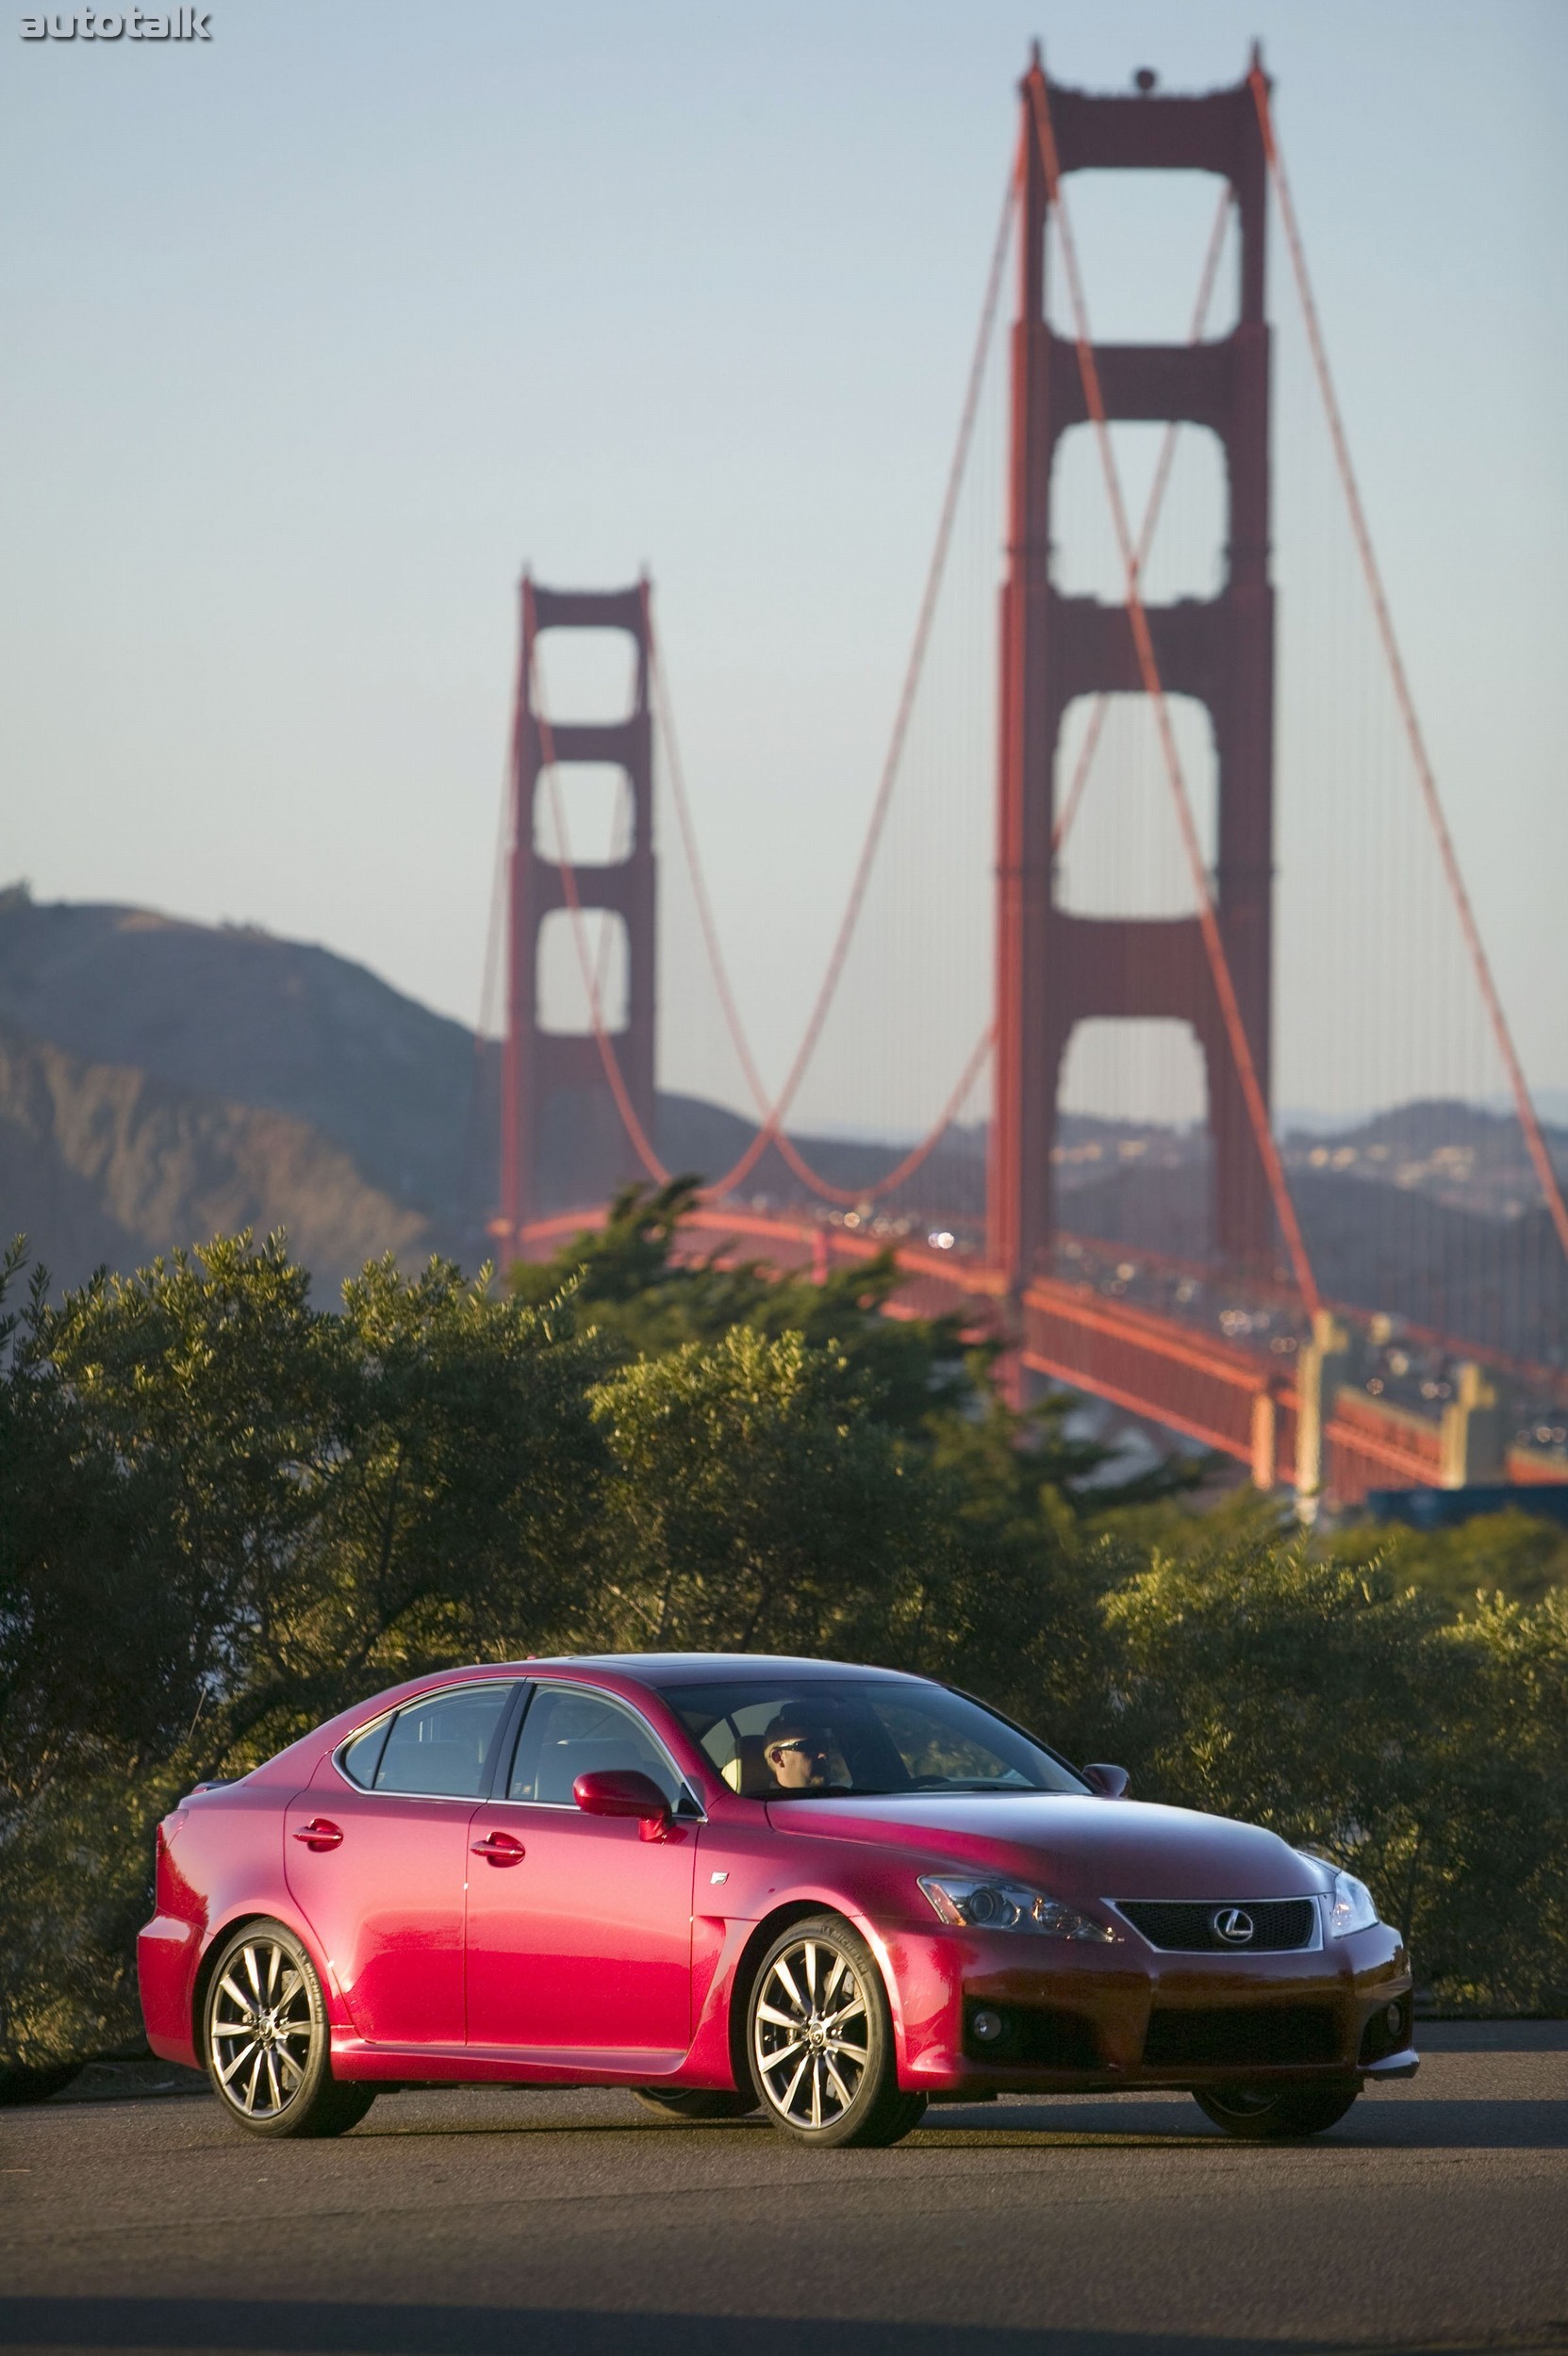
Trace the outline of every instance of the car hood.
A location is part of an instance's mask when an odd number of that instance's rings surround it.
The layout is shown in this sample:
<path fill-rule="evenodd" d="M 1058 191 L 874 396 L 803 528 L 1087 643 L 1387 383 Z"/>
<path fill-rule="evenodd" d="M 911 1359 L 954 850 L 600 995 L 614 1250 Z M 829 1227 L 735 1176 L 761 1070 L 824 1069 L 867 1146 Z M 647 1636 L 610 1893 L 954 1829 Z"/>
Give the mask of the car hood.
<path fill-rule="evenodd" d="M 1270 1830 L 1223 1818 L 1159 1804 L 1070 1795 L 920 1794 L 907 1797 L 821 1799 L 767 1803 L 771 1823 L 791 1836 L 869 1843 L 931 1861 L 1005 1873 L 1042 1884 L 1054 1891 L 1089 1898 L 1243 1900 L 1307 1895 L 1324 1887 L 1324 1873 Z"/>

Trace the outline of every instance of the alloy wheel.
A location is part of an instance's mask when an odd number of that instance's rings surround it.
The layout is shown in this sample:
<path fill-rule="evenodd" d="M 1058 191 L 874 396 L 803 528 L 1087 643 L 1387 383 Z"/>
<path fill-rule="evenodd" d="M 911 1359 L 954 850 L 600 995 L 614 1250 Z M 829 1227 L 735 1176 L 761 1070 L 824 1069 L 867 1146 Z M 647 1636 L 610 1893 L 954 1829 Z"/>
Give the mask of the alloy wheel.
<path fill-rule="evenodd" d="M 322 2028 L 310 1989 L 292 1954 L 276 1939 L 263 1934 L 246 1940 L 224 1960 L 209 2010 L 208 2044 L 213 2079 L 227 2101 L 249 2122 L 261 2123 L 281 2117 L 301 2092 Z"/>
<path fill-rule="evenodd" d="M 772 1958 L 753 2009 L 753 2043 L 757 2078 L 771 2109 L 791 2128 L 817 2131 L 834 2127 L 853 2107 L 871 2062 L 871 2023 L 866 1992 L 850 1959 L 834 1946 L 809 1936 L 801 1937 Z"/>

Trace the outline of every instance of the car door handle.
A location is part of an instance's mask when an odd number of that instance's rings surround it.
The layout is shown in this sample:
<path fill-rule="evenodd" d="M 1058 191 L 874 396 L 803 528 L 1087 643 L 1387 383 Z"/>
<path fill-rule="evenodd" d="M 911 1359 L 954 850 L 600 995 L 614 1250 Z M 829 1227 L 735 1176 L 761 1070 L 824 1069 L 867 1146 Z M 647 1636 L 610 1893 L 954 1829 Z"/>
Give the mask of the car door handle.
<path fill-rule="evenodd" d="M 334 1849 L 341 1843 L 343 1836 L 340 1828 L 330 1821 L 317 1818 L 294 1832 L 293 1838 L 306 1844 L 313 1852 L 322 1852 Z"/>
<path fill-rule="evenodd" d="M 522 1861 L 526 1853 L 523 1844 L 509 1834 L 491 1833 L 485 1838 L 470 1845 L 472 1853 L 485 1858 L 488 1863 L 498 1866 L 511 1866 Z"/>

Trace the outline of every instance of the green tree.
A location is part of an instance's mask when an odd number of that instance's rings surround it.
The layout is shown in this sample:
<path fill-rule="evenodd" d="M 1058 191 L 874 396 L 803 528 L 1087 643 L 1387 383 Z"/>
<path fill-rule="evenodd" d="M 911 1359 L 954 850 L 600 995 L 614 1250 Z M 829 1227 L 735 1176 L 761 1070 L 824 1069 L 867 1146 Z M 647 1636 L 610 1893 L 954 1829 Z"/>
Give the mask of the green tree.
<path fill-rule="evenodd" d="M 839 1651 L 849 1632 L 879 1615 L 926 1542 L 920 1497 L 895 1436 L 877 1419 L 870 1389 L 844 1351 L 810 1347 L 799 1332 L 772 1339 L 737 1324 L 710 1344 L 696 1342 L 626 1366 L 595 1392 L 594 1409 L 615 1466 L 603 1494 L 604 1625 L 613 1642 L 668 1649 Z"/>
<path fill-rule="evenodd" d="M 582 1616 L 602 1446 L 587 1403 L 599 1358 L 564 1316 L 504 1300 L 439 1261 L 407 1280 L 387 1260 L 347 1286 L 341 1313 L 316 1310 L 280 1237 L 258 1248 L 239 1235 L 123 1278 L 102 1275 L 51 1310 L 41 1277 L 8 1327 L 0 1409 L 0 1911 L 13 1929 L 0 1959 L 0 2061 L 49 2056 L 64 2037 L 91 2046 L 132 2026 L 127 1967 L 156 1817 L 190 1780 L 246 1767 L 351 1700 L 430 1666 L 540 1647 Z"/>
<path fill-rule="evenodd" d="M 1145 1795 L 1247 1819 L 1325 1851 L 1369 1881 L 1386 1914 L 1411 1936 L 1419 1973 L 1461 2000 L 1534 2003 L 1563 1980 L 1562 1952 L 1550 1926 L 1561 1923 L 1568 1689 L 1563 1615 L 1555 1599 L 1530 1612 L 1501 1601 L 1459 1621 L 1379 1563 L 1359 1568 L 1313 1557 L 1305 1545 L 1254 1542 L 1182 1562 L 1164 1560 L 1107 1593 L 1108 1677 L 1119 1748 Z"/>
<path fill-rule="evenodd" d="M 834 1268 L 820 1284 L 799 1271 L 780 1273 L 759 1260 L 733 1260 L 723 1247 L 698 1254 L 681 1230 L 699 1195 L 699 1180 L 680 1177 L 658 1190 L 632 1186 L 618 1194 L 602 1228 L 583 1230 L 546 1263 L 516 1262 L 508 1278 L 515 1297 L 535 1304 L 570 1297 L 576 1316 L 598 1333 L 607 1353 L 619 1364 L 661 1357 L 691 1343 L 712 1344 L 739 1326 L 772 1339 L 799 1333 L 809 1351 L 828 1351 L 843 1359 L 868 1415 L 943 1461 L 1014 1512 L 1034 1510 L 1045 1490 L 1082 1514 L 1181 1494 L 1204 1477 L 1203 1461 L 1174 1460 L 1131 1481 L 1086 1490 L 1082 1485 L 1104 1475 L 1112 1451 L 1065 1430 L 1077 1401 L 1057 1392 L 1020 1417 L 1003 1408 L 991 1382 L 1001 1341 L 975 1336 L 965 1314 L 889 1315 L 888 1308 L 906 1282 L 890 1249 L 856 1266 Z"/>
<path fill-rule="evenodd" d="M 890 1251 L 857 1267 L 834 1269 L 821 1285 L 800 1274 L 779 1274 L 758 1260 L 732 1260 L 722 1248 L 700 1255 L 683 1244 L 682 1225 L 698 1200 L 699 1181 L 683 1177 L 655 1191 L 632 1186 L 616 1197 L 603 1228 L 582 1231 L 546 1263 L 517 1262 L 509 1279 L 515 1297 L 536 1304 L 570 1294 L 577 1315 L 599 1332 L 608 1352 L 621 1363 L 666 1355 L 690 1343 L 713 1343 L 740 1325 L 772 1339 L 798 1332 L 812 1350 L 832 1348 L 852 1366 L 874 1418 L 907 1433 L 917 1431 L 935 1409 L 969 1404 L 985 1353 L 977 1356 L 958 1316 L 890 1319 L 883 1310 L 902 1280 Z"/>
<path fill-rule="evenodd" d="M 1350 1560 L 1382 1559 L 1454 1614 L 1474 1608 L 1478 1596 L 1495 1593 L 1521 1605 L 1533 1605 L 1568 1591 L 1568 1526 L 1515 1508 L 1500 1513 L 1478 1515 L 1451 1528 L 1419 1531 L 1402 1524 L 1354 1524 L 1332 1535 L 1328 1547 L 1336 1558 Z"/>

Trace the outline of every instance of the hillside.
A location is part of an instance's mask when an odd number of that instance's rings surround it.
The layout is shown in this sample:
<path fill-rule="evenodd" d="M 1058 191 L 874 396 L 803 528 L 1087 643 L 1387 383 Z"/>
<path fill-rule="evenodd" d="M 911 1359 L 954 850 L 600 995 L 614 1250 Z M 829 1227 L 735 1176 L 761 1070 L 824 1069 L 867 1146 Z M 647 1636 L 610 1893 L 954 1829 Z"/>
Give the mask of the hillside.
<path fill-rule="evenodd" d="M 450 1218 L 466 1200 L 464 1161 L 475 1061 L 471 1036 L 462 1026 L 406 998 L 363 968 L 319 947 L 281 940 L 255 929 L 211 928 L 125 906 L 35 902 L 14 887 L 0 897 L 0 1019 L 94 1064 L 129 1067 L 186 1089 L 293 1115 L 345 1148 L 367 1184 L 390 1199 Z"/>
<path fill-rule="evenodd" d="M 371 1257 L 389 1248 L 405 1256 L 428 1247 L 428 1222 L 368 1184 L 349 1155 L 296 1117 L 185 1089 L 127 1066 L 92 1063 L 0 1023 L 0 1237 L 25 1231 L 34 1260 L 48 1265 L 58 1287 L 81 1281 L 100 1262 L 124 1271 L 182 1244 L 249 1226 L 264 1232 L 281 1224 L 325 1293 Z"/>
<path fill-rule="evenodd" d="M 472 1267 L 487 1255 L 497 1162 L 496 1051 L 338 954 L 248 929 L 203 927 L 131 907 L 37 903 L 14 886 L 0 902 L 0 1229 L 26 1229 L 61 1281 L 76 1280 L 101 1259 L 122 1267 L 229 1226 L 283 1226 L 323 1283 L 386 1248 L 406 1258 L 440 1248 Z M 1554 1357 L 1568 1327 L 1568 1274 L 1535 1196 L 1515 1122 L 1463 1104 L 1428 1102 L 1397 1108 L 1339 1132 L 1293 1133 L 1282 1149 L 1324 1292 L 1539 1359 Z M 1059 1201 L 1064 1227 L 1193 1260 L 1207 1256 L 1207 1145 L 1201 1132 L 1067 1115 L 1060 1126 Z M 608 1105 L 599 1092 L 553 1107 L 541 1156 L 542 1208 L 562 1211 L 596 1199 L 636 1170 Z M 984 1129 L 954 1129 L 889 1207 L 918 1227 L 937 1219 L 978 1240 L 983 1225 Z M 658 1099 L 655 1143 L 668 1167 L 712 1178 L 733 1164 L 751 1138 L 753 1124 L 717 1105 L 667 1093 Z M 861 1140 L 800 1139 L 816 1169 L 839 1189 L 865 1189 L 892 1168 L 900 1150 Z M 773 1150 L 746 1179 L 749 1199 L 796 1206 L 802 1189 Z M 1552 1146 L 1568 1167 L 1568 1137 L 1557 1130 Z"/>

